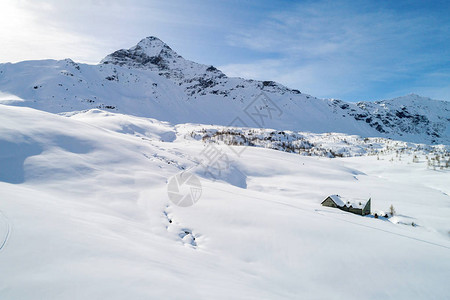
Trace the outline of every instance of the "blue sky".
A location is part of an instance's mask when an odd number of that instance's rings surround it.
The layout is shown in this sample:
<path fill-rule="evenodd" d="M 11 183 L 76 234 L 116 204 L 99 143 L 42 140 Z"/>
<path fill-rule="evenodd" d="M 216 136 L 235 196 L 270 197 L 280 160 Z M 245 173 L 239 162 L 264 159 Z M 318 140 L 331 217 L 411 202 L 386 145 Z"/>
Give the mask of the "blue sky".
<path fill-rule="evenodd" d="M 351 101 L 385 99 L 412 93 L 450 101 L 450 1 L 249 1 L 245 0 L 205 1 L 81 0 L 77 1 L 61 0 L 0 0 L 1 7 L 0 14 L 0 62 L 50 58 L 60 59 L 69 57 L 77 61 L 95 63 L 112 51 L 133 46 L 143 37 L 153 35 L 159 37 L 185 58 L 219 67 L 228 75 L 264 80 L 273 80 L 318 97 L 335 98 Z"/>

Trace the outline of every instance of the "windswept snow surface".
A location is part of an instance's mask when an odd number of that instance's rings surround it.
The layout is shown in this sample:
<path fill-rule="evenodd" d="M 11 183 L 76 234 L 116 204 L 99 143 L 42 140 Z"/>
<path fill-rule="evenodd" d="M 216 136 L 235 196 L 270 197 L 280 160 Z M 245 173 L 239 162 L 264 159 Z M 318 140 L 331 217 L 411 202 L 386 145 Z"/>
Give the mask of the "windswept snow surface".
<path fill-rule="evenodd" d="M 446 299 L 450 293 L 448 282 L 450 275 L 450 170 L 428 168 L 423 158 L 416 163 L 405 153 L 400 161 L 394 154 L 342 158 L 312 157 L 257 147 L 249 147 L 238 157 L 231 151 L 242 147 L 219 144 L 214 145 L 230 155 L 233 172 L 241 174 L 238 184 L 226 176 L 212 180 L 195 164 L 207 144 L 184 135 L 197 125 L 173 125 L 152 119 L 135 117 L 97 110 L 57 115 L 28 108 L 0 105 L 0 246 L 0 299 Z M 202 185 L 202 196 L 194 206 L 185 208 L 172 205 L 167 196 L 167 179 L 187 168 L 199 177 Z M 392 203 L 398 215 L 392 219 L 363 217 L 319 205 L 331 193 L 351 198 L 372 198 L 372 211 L 387 211 Z"/>

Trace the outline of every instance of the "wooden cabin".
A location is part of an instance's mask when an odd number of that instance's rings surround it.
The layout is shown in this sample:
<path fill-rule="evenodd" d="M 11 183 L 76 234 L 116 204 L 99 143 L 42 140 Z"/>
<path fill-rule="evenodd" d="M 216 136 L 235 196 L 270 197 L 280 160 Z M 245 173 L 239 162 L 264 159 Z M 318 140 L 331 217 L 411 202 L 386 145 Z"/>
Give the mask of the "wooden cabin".
<path fill-rule="evenodd" d="M 349 199 L 342 197 L 338 195 L 331 195 L 321 202 L 322 206 L 332 207 L 363 216 L 367 215 L 371 213 L 371 199 L 366 200 L 362 199 Z"/>

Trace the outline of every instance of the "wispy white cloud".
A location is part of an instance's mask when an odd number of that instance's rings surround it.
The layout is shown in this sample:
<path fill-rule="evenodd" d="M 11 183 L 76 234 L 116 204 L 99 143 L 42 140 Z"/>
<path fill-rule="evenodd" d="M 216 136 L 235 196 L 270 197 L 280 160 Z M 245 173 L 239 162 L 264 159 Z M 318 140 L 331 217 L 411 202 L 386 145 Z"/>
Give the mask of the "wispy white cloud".
<path fill-rule="evenodd" d="M 211 14 L 209 17 L 201 3 L 192 3 L 180 0 L 168 1 L 154 1 L 132 0 L 128 1 L 110 0 L 81 0 L 77 1 L 65 0 L 0 0 L 0 61 L 1 62 L 48 58 L 54 58 L 59 59 L 69 57 L 75 60 L 84 62 L 95 63 L 111 52 L 121 48 L 130 47 L 146 36 L 156 35 L 170 43 L 176 40 L 184 40 L 183 29 L 192 31 L 197 30 L 198 36 L 202 36 L 202 31 L 218 25 Z M 200 13 L 204 13 L 204 17 L 198 17 Z"/>
<path fill-rule="evenodd" d="M 3 62 L 49 58 L 65 58 L 70 56 L 74 59 L 84 61 L 89 61 L 89 57 L 95 56 L 96 48 L 99 44 L 94 38 L 74 32 L 67 31 L 52 23 L 51 19 L 43 16 L 53 13 L 54 9 L 53 5 L 47 2 L 41 3 L 34 3 L 27 1 L 2 1 L 0 13 L 0 39 L 1 43 L 0 52 L 0 61 Z M 40 14 L 37 14 L 32 11 L 39 9 Z"/>
<path fill-rule="evenodd" d="M 336 95 L 353 93 L 364 88 L 363 83 L 356 80 L 358 74 L 347 65 L 341 65 L 341 68 L 338 67 L 330 68 L 326 61 L 299 65 L 294 65 L 293 62 L 286 59 L 279 59 L 275 60 L 262 60 L 248 64 L 232 64 L 219 67 L 227 76 L 249 78 L 260 80 L 272 80 L 283 84 L 291 88 L 300 89 L 302 92 L 321 97 L 334 97 L 329 95 Z M 340 76 L 342 71 L 347 68 L 346 76 Z"/>
<path fill-rule="evenodd" d="M 450 50 L 434 49 L 426 45 L 436 45 L 436 40 L 441 41 L 450 35 L 449 22 L 442 24 L 432 16 L 423 15 L 416 12 L 405 12 L 401 14 L 392 9 L 364 5 L 343 1 L 317 1 L 300 4 L 291 9 L 270 14 L 255 27 L 229 35 L 228 40 L 231 45 L 248 48 L 255 51 L 278 54 L 279 60 L 268 62 L 264 60 L 238 65 L 234 64 L 222 66 L 224 70 L 233 75 L 250 74 L 262 79 L 267 74 L 274 74 L 274 78 L 289 86 L 306 90 L 312 94 L 324 97 L 349 97 L 370 92 L 374 85 L 384 84 L 389 85 L 392 81 L 405 80 L 412 76 L 421 76 L 428 72 L 428 66 L 442 62 L 442 54 L 450 55 Z M 271 66 L 276 70 L 270 71 Z"/>

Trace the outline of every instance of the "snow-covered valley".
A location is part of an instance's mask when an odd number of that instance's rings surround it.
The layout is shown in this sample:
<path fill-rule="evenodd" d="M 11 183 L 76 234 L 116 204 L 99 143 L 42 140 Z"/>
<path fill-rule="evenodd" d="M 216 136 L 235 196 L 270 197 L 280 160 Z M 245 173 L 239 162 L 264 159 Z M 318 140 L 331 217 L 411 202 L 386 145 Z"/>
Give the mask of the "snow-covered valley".
<path fill-rule="evenodd" d="M 230 166 L 216 178 L 207 177 L 198 159 L 209 144 L 186 135 L 201 125 L 181 124 L 176 126 L 155 120 L 95 110 L 61 115 L 57 115 L 28 108 L 0 105 L 0 197 L 1 201 L 0 228 L 0 265 L 4 271 L 0 273 L 0 295 L 5 299 L 77 299 L 81 298 L 138 299 L 321 299 L 325 298 L 366 299 L 409 299 L 414 298 L 443 299 L 448 296 L 447 279 L 450 273 L 450 242 L 449 169 L 430 169 L 424 159 L 413 164 L 413 154 L 404 153 L 400 160 L 395 153 L 341 158 L 301 155 L 257 147 L 230 146 L 223 143 L 213 143 L 230 156 Z M 203 192 L 197 204 L 189 207 L 179 207 L 170 202 L 167 195 L 167 179 L 183 170 L 188 170 L 200 178 Z M 319 205 L 327 195 L 335 194 L 372 199 L 372 212 L 387 212 L 391 204 L 398 213 L 392 218 L 363 217 Z"/>

